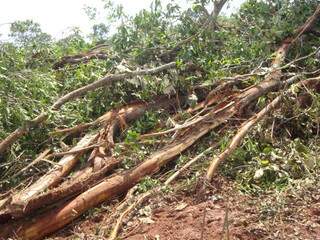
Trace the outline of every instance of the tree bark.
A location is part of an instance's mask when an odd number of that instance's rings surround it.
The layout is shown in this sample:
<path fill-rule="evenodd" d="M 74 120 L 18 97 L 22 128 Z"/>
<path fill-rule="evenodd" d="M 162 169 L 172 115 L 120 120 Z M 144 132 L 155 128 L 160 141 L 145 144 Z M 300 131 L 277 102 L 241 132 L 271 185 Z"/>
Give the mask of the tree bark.
<path fill-rule="evenodd" d="M 148 110 L 163 109 L 170 111 L 175 109 L 180 102 L 185 102 L 182 95 L 178 101 L 175 96 L 156 96 L 153 101 L 147 102 L 136 102 L 115 110 L 110 111 L 102 116 L 98 118 L 99 122 L 103 123 L 105 127 L 98 134 L 80 141 L 77 146 L 69 151 L 77 153 L 68 154 L 60 160 L 59 164 L 61 168 L 51 170 L 48 174 L 42 177 L 36 182 L 21 192 L 13 195 L 12 200 L 5 206 L 10 210 L 2 211 L 7 215 L 17 218 L 25 215 L 32 210 L 37 209 L 73 194 L 79 193 L 89 186 L 80 187 L 82 183 L 92 184 L 103 178 L 105 173 L 113 167 L 117 165 L 118 160 L 114 160 L 110 155 L 102 154 L 94 154 L 95 150 L 99 150 L 99 148 L 103 148 L 106 152 L 110 150 L 114 142 L 114 138 L 122 124 L 126 124 L 139 118 Z M 79 157 L 84 151 L 77 152 L 78 149 L 82 149 L 88 145 L 90 145 L 95 141 L 106 141 L 105 146 L 100 146 L 92 151 L 93 164 L 86 169 L 79 175 L 75 174 L 76 178 L 66 184 L 64 183 L 61 187 L 56 190 L 49 190 L 48 192 L 42 193 L 49 188 L 56 185 L 65 176 L 69 173 L 76 163 Z M 97 158 L 102 161 L 97 168 L 96 163 Z M 101 132 L 104 135 L 100 138 Z M 110 167 L 105 168 L 105 165 Z"/>

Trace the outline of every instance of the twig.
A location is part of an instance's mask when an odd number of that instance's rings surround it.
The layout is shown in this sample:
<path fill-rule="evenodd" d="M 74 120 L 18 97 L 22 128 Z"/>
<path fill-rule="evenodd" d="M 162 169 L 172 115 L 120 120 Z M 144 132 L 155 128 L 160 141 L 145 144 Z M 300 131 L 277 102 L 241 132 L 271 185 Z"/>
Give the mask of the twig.
<path fill-rule="evenodd" d="M 178 124 L 173 128 L 164 131 L 153 133 L 145 134 L 140 136 L 140 138 L 145 138 L 154 136 L 158 136 L 163 135 L 183 129 L 187 128 L 203 120 L 206 115 L 205 116 L 199 117 L 192 121 L 188 121 L 187 119 L 186 123 L 182 124 L 183 125 Z"/>
<path fill-rule="evenodd" d="M 226 208 L 224 221 L 223 228 L 223 234 L 222 236 L 223 240 L 230 240 L 229 224 L 229 210 L 228 201 L 227 204 Z"/>
<path fill-rule="evenodd" d="M 282 70 L 287 68 L 293 65 L 293 64 L 302 60 L 304 60 L 316 54 L 320 49 L 320 48 L 319 46 L 316 50 L 305 56 L 303 56 L 288 63 L 279 68 L 274 70 L 274 71 L 277 70 Z"/>
<path fill-rule="evenodd" d="M 207 209 L 205 206 L 203 216 L 201 229 L 201 233 L 200 240 L 203 240 L 204 238 L 205 224 L 205 222 Z"/>
<path fill-rule="evenodd" d="M 13 178 L 14 178 L 18 176 L 23 172 L 37 163 L 47 156 L 50 151 L 52 150 L 49 149 L 44 150 L 42 153 L 41 152 L 37 158 L 25 167 L 10 177 Z"/>
<path fill-rule="evenodd" d="M 184 171 L 193 164 L 202 158 L 214 149 L 217 145 L 218 144 L 214 144 L 214 145 L 208 148 L 201 153 L 195 157 L 193 158 L 189 161 L 173 174 L 168 178 L 164 184 L 167 185 L 168 185 L 172 182 Z"/>
<path fill-rule="evenodd" d="M 236 102 L 232 101 L 225 106 L 213 112 L 210 112 L 193 120 L 189 121 L 195 117 L 191 117 L 190 119 L 187 119 L 185 123 L 181 125 L 177 125 L 177 126 L 171 129 L 166 130 L 161 132 L 152 133 L 141 135 L 140 138 L 144 138 L 149 137 L 163 135 L 183 129 L 187 128 L 206 119 L 207 117 L 211 115 L 216 114 L 224 110 L 229 107 L 235 103 Z"/>
<path fill-rule="evenodd" d="M 49 158 L 55 157 L 68 155 L 81 152 L 84 151 L 89 150 L 93 148 L 99 147 L 105 144 L 106 143 L 108 142 L 106 141 L 102 141 L 102 142 L 95 144 L 93 144 L 89 146 L 81 148 L 75 150 L 71 150 L 63 152 L 55 152 L 51 154 L 50 154 L 46 157 Z"/>
<path fill-rule="evenodd" d="M 51 133 L 51 135 L 64 134 L 68 134 L 68 135 L 76 133 L 87 129 L 88 128 L 93 126 L 94 124 L 95 126 L 96 121 L 92 121 L 94 122 L 84 123 L 86 124 L 80 124 L 76 126 L 70 128 L 58 129 Z"/>

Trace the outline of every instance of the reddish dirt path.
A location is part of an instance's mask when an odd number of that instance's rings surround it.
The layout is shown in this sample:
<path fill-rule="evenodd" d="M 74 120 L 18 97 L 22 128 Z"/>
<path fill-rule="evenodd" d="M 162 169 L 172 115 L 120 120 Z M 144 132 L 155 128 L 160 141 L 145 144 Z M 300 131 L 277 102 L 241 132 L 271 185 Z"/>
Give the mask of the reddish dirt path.
<path fill-rule="evenodd" d="M 297 240 L 320 240 L 320 187 L 318 181 L 308 186 L 304 186 L 298 190 L 294 189 L 281 192 L 272 191 L 256 196 L 243 195 L 231 184 L 220 180 L 216 182 L 216 186 L 204 197 L 205 201 L 201 201 L 196 190 L 192 193 L 186 193 L 172 199 L 167 196 L 167 200 L 153 199 L 148 203 L 153 209 L 150 218 L 152 223 L 141 223 L 141 216 L 138 216 L 125 230 L 120 239 L 137 240 L 210 240 L 225 240 L 229 234 L 229 239 L 250 240 L 270 239 Z M 228 216 L 225 215 L 228 208 Z M 225 229 L 227 225 L 229 232 Z M 161 207 L 156 206 L 160 203 Z"/>
<path fill-rule="evenodd" d="M 130 240 L 151 239 L 157 239 L 155 238 L 172 240 L 176 239 L 195 240 L 201 239 L 201 234 L 203 234 L 203 239 L 220 239 L 222 235 L 225 215 L 225 210 L 212 202 L 206 202 L 191 206 L 187 206 L 183 209 L 179 210 L 179 206 L 184 207 L 184 204 L 179 205 L 173 204 L 164 208 L 159 208 L 153 212 L 151 219 L 155 222 L 152 224 L 144 224 L 124 239 Z"/>
<path fill-rule="evenodd" d="M 154 197 L 145 203 L 123 227 L 119 239 L 140 240 L 225 240 L 229 231 L 229 240 L 275 240 L 320 240 L 320 182 L 316 182 L 309 187 L 303 187 L 298 190 L 280 192 L 272 191 L 256 196 L 242 195 L 231 183 L 221 182 L 203 196 L 195 189 L 184 192 Z M 80 220 L 72 226 L 56 234 L 52 239 L 107 239 L 107 236 L 98 236 L 99 229 L 106 227 L 108 214 L 102 212 L 89 214 L 85 220 Z M 228 208 L 228 216 L 225 215 Z M 227 225 L 229 230 L 225 230 Z"/>

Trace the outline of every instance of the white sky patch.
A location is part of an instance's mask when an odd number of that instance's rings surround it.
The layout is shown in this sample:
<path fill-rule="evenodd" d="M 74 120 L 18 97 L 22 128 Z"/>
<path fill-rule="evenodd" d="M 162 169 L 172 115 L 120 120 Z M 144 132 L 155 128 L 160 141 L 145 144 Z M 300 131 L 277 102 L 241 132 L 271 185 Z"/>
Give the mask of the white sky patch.
<path fill-rule="evenodd" d="M 0 11 L 0 38 L 5 39 L 8 33 L 10 25 L 8 24 L 18 20 L 24 20 L 31 19 L 40 24 L 43 31 L 48 33 L 57 39 L 67 35 L 72 27 L 79 27 L 83 33 L 88 34 L 91 30 L 92 25 L 85 13 L 84 8 L 86 6 L 90 6 L 100 8 L 102 8 L 103 4 L 102 0 L 0 0 L 1 4 Z M 115 3 L 123 5 L 126 12 L 133 15 L 144 8 L 148 8 L 151 4 L 152 0 L 116 0 Z M 230 9 L 225 8 L 224 12 L 228 13 L 228 12 L 233 11 L 239 7 L 240 3 L 244 2 L 244 0 L 233 0 L 229 3 Z M 184 7 L 192 1 L 181 0 L 177 1 Z M 163 6 L 171 0 L 162 0 Z"/>

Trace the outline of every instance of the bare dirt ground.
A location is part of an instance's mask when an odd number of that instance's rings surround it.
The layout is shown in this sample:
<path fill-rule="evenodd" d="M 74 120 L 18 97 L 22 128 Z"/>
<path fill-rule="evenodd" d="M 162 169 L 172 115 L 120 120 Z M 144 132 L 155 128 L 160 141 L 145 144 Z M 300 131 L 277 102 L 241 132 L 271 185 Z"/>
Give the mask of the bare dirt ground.
<path fill-rule="evenodd" d="M 202 192 L 201 187 L 195 186 L 189 191 L 181 190 L 172 194 L 159 195 L 148 200 L 135 212 L 133 216 L 123 227 L 119 239 L 138 240 L 180 240 L 243 239 L 283 239 L 320 240 L 320 195 L 319 182 L 311 182 L 298 185 L 281 192 L 273 191 L 254 196 L 242 194 L 233 183 L 225 180 L 219 180 L 208 192 Z M 83 220 L 66 229 L 59 232 L 54 239 L 108 239 L 100 234 L 100 229 L 104 228 L 109 215 L 103 212 L 97 213 L 92 213 Z"/>

